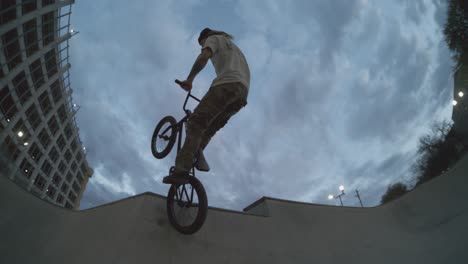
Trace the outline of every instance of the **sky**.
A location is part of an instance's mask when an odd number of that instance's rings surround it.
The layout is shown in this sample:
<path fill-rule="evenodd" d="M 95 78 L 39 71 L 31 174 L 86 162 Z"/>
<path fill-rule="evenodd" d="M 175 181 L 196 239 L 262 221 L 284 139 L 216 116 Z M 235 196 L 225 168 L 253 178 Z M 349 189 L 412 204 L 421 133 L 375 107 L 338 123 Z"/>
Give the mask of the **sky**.
<path fill-rule="evenodd" d="M 196 40 L 203 27 L 229 32 L 249 62 L 251 79 L 248 105 L 232 118 L 226 126 L 216 134 L 205 150 L 205 156 L 211 168 L 210 172 L 196 174 L 206 188 L 210 206 L 240 211 L 263 196 L 317 204 L 339 205 L 339 200 L 327 200 L 328 194 L 339 194 L 338 186 L 344 185 L 346 194 L 343 198 L 345 206 L 360 206 L 353 192 L 358 189 L 364 206 L 377 206 L 388 185 L 399 181 L 411 186 L 415 181 L 411 168 L 417 157 L 418 138 L 430 132 L 432 123 L 451 119 L 453 90 L 452 61 L 442 33 L 447 8 L 442 0 L 401 0 L 393 1 L 337 0 L 288 1 L 284 0 L 224 0 L 220 1 L 192 0 L 143 0 L 130 4 L 125 0 L 91 1 L 79 0 L 72 7 L 71 25 L 79 33 L 70 40 L 71 83 L 74 102 L 80 106 L 77 116 L 80 137 L 87 150 L 87 160 L 94 170 L 81 201 L 81 209 L 90 208 L 145 192 L 166 195 L 169 187 L 161 181 L 175 161 L 175 149 L 163 160 L 154 159 L 150 149 L 151 136 L 156 125 L 164 116 L 183 117 L 182 105 L 186 94 L 173 80 L 186 78 L 201 49 Z M 196 97 L 203 97 L 216 75 L 209 62 L 195 80 L 192 92 Z"/>

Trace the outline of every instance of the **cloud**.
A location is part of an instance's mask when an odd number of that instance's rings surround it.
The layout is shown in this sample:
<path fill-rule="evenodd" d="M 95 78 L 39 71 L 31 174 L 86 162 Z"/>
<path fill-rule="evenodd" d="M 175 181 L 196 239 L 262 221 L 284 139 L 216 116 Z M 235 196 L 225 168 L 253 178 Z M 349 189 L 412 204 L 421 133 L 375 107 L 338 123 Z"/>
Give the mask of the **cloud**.
<path fill-rule="evenodd" d="M 237 45 L 244 51 L 251 69 L 251 86 L 247 105 L 216 134 L 204 152 L 212 171 L 197 174 L 207 189 L 210 205 L 239 210 L 263 196 L 320 203 L 335 203 L 326 199 L 327 195 L 334 192 L 339 184 L 344 184 L 350 190 L 349 204 L 357 205 L 350 192 L 358 188 L 366 205 L 376 205 L 388 184 L 401 179 L 408 181 L 411 176 L 408 169 L 413 161 L 418 137 L 428 129 L 431 122 L 450 116 L 450 107 L 447 103 L 451 94 L 449 53 L 440 34 L 443 4 L 437 1 L 407 1 L 378 3 L 364 0 L 344 1 L 226 1 L 222 2 L 190 1 L 183 4 L 171 1 L 146 2 L 129 6 L 126 1 L 100 2 L 77 2 L 74 6 L 73 22 L 81 33 L 72 39 L 71 48 L 73 98 L 81 107 L 77 115 L 81 138 L 89 151 L 88 159 L 96 173 L 89 183 L 81 207 L 91 206 L 147 191 L 165 194 L 168 188 L 160 182 L 175 160 L 175 150 L 164 160 L 154 160 L 149 147 L 154 127 L 163 116 L 170 115 L 180 118 L 184 115 L 181 109 L 185 93 L 173 84 L 173 80 L 187 75 L 200 49 L 196 42 L 199 31 L 206 26 L 234 33 Z M 193 93 L 200 98 L 206 92 L 215 74 L 210 63 L 196 79 Z M 191 109 L 197 104 L 190 102 Z"/>

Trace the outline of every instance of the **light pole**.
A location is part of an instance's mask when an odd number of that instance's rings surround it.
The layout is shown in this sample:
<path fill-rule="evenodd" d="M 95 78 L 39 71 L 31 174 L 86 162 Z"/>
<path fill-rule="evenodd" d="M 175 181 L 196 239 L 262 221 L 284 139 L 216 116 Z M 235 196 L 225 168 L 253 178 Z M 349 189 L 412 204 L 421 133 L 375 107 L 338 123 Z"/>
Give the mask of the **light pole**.
<path fill-rule="evenodd" d="M 360 192 L 356 189 L 355 191 L 356 193 L 355 197 L 357 197 L 360 203 L 361 207 L 363 207 L 363 206 L 359 193 Z"/>
<path fill-rule="evenodd" d="M 338 195 L 334 195 L 336 196 L 330 194 L 328 197 L 329 200 L 333 199 L 337 199 L 337 197 L 340 201 L 341 206 L 343 206 L 343 203 L 341 197 L 345 195 L 344 188 L 344 187 L 345 186 L 341 185 L 340 184 L 339 189 L 341 192 L 342 193 Z"/>

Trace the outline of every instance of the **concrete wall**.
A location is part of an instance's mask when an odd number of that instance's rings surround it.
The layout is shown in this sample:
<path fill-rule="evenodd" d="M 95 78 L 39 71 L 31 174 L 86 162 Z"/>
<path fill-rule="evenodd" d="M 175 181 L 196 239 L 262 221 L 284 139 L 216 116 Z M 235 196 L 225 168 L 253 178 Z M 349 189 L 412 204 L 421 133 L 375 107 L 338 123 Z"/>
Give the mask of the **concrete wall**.
<path fill-rule="evenodd" d="M 256 208 L 268 208 L 268 216 L 210 208 L 206 223 L 198 233 L 188 236 L 180 234 L 169 225 L 166 214 L 164 197 L 150 193 L 146 193 L 106 205 L 82 211 L 70 211 L 45 202 L 24 191 L 5 177 L 0 176 L 0 229 L 2 236 L 0 244 L 0 263 L 181 263 L 185 261 L 189 263 L 340 263 L 463 263 L 468 257 L 468 253 L 465 249 L 468 242 L 468 199 L 464 193 L 468 185 L 468 154 L 447 173 L 409 193 L 402 198 L 383 206 L 371 208 L 357 208 L 316 205 L 266 198 Z"/>

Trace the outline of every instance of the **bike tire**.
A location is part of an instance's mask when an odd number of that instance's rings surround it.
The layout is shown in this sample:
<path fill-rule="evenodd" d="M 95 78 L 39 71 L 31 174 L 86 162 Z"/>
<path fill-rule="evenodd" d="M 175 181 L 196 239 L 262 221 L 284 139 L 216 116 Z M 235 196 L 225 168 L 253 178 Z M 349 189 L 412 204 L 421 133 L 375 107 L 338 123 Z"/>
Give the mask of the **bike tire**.
<path fill-rule="evenodd" d="M 171 116 L 167 116 L 160 120 L 160 121 L 155 128 L 155 129 L 152 136 L 151 145 L 151 150 L 154 157 L 158 159 L 161 159 L 165 157 L 169 154 L 173 147 L 176 141 L 177 133 L 177 122 L 175 118 Z M 162 138 L 159 138 L 159 133 L 163 131 L 160 130 L 164 127 L 164 125 L 168 123 L 172 126 L 167 146 L 161 151 L 160 152 L 157 148 L 157 142 L 163 140 Z"/>
<path fill-rule="evenodd" d="M 178 203 L 176 195 L 179 188 L 183 187 L 184 185 L 176 185 L 175 184 L 171 185 L 168 193 L 167 202 L 167 212 L 169 221 L 174 228 L 181 233 L 189 235 L 194 233 L 198 231 L 203 225 L 205 221 L 207 216 L 208 206 L 208 202 L 206 193 L 204 188 L 202 184 L 198 179 L 193 176 L 190 176 L 189 183 L 185 185 L 185 186 L 189 185 L 192 186 L 193 190 L 197 193 L 198 201 L 197 205 L 192 207 L 198 207 L 196 218 L 188 225 L 183 225 L 177 217 L 175 211 L 176 206 L 183 208 Z"/>

